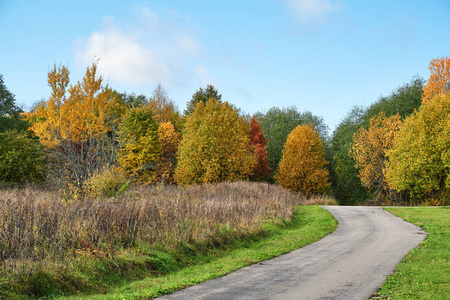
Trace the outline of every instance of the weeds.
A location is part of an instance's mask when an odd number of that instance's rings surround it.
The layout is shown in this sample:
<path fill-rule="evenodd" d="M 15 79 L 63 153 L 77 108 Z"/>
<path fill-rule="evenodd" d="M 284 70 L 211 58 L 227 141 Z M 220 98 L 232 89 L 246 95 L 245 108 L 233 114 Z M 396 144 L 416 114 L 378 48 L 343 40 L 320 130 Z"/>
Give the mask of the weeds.
<path fill-rule="evenodd" d="M 118 276 L 115 280 L 120 281 L 130 273 L 167 271 L 175 262 L 165 259 L 160 259 L 156 251 L 160 249 L 170 249 L 186 254 L 197 251 L 191 245 L 208 248 L 227 244 L 236 236 L 263 231 L 261 224 L 270 220 L 278 224 L 291 217 L 294 205 L 300 204 L 302 198 L 280 187 L 266 184 L 237 182 L 203 186 L 199 185 L 182 188 L 173 186 L 135 187 L 127 191 L 120 197 L 97 200 L 86 198 L 68 202 L 50 190 L 39 190 L 35 188 L 15 189 L 5 189 L 0 192 L 0 278 L 9 284 L 0 284 L 0 294 L 10 292 L 27 294 L 33 297 L 51 294 L 74 293 L 80 289 L 92 288 L 86 274 L 101 274 L 115 268 Z M 64 284 L 68 276 L 78 276 L 71 285 Z"/>

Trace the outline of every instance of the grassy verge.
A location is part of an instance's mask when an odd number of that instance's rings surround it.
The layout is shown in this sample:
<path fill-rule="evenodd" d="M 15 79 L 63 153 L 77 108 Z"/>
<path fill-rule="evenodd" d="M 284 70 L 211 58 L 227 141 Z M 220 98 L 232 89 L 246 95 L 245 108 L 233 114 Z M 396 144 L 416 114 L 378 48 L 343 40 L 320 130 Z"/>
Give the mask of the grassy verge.
<path fill-rule="evenodd" d="M 386 282 L 373 298 L 392 299 L 449 299 L 450 291 L 450 207 L 422 207 L 406 208 L 392 207 L 385 209 L 405 220 L 423 228 L 428 234 L 427 238 L 416 248 L 411 251 L 402 261 L 397 267 L 395 272 L 387 278 Z"/>
<path fill-rule="evenodd" d="M 318 240 L 336 229 L 337 223 L 329 212 L 316 206 L 297 207 L 291 222 L 286 222 L 282 225 L 264 224 L 264 236 L 258 236 L 239 238 L 232 244 L 225 248 L 217 249 L 191 258 L 188 265 L 180 270 L 159 276 L 150 276 L 122 287 L 104 295 L 77 295 L 65 299 L 147 299 L 162 295 L 218 277 L 248 265 L 278 256 Z"/>

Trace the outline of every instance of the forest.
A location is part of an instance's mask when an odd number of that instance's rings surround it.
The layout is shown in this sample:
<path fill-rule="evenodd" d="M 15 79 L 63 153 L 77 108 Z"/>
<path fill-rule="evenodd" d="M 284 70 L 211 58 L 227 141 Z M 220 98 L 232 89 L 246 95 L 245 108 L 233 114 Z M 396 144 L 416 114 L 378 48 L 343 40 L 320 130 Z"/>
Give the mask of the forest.
<path fill-rule="evenodd" d="M 283 227 L 292 218 L 296 205 L 310 203 L 354 205 L 442 206 L 450 203 L 450 56 L 431 60 L 429 79 L 414 77 L 367 107 L 354 106 L 331 134 L 323 118 L 294 107 L 275 107 L 250 115 L 226 101 L 214 85 L 199 88 L 188 102 L 184 111 L 180 112 L 164 87 L 159 84 L 150 96 L 117 91 L 105 83 L 95 63 L 87 67 L 83 80 L 70 83 L 70 70 L 64 66 L 54 66 L 48 73 L 47 81 L 52 93 L 27 112 L 17 105 L 14 95 L 0 74 L 0 275 L 0 298 L 15 298 L 18 294 L 44 298 L 50 295 L 75 294 L 79 291 L 106 292 L 117 282 L 132 281 L 153 274 L 165 274 L 190 263 L 193 252 L 202 255 L 212 249 L 229 247 L 233 240 L 258 238 L 266 234 L 263 224 L 268 220 Z"/>
<path fill-rule="evenodd" d="M 301 112 L 295 106 L 271 109 L 251 115 L 242 114 L 238 108 L 223 100 L 222 96 L 214 86 L 200 87 L 192 96 L 183 114 L 179 111 L 163 86 L 158 85 L 150 96 L 121 93 L 104 84 L 102 76 L 98 74 L 96 61 L 87 68 L 83 80 L 74 84 L 70 84 L 70 72 L 65 66 L 55 67 L 48 72 L 48 84 L 51 88 L 51 95 L 26 112 L 16 105 L 14 94 L 9 91 L 1 75 L 0 148 L 0 183 L 4 186 L 30 184 L 51 186 L 67 199 L 111 197 L 136 185 L 185 185 L 240 181 L 252 181 L 276 184 L 308 197 L 325 193 L 345 206 L 363 203 L 397 205 L 436 205 L 449 203 L 450 179 L 449 91 L 450 57 L 443 57 L 430 61 L 430 79 L 414 77 L 385 96 L 381 97 L 367 108 L 355 106 L 330 135 L 325 120 L 307 111 Z"/>

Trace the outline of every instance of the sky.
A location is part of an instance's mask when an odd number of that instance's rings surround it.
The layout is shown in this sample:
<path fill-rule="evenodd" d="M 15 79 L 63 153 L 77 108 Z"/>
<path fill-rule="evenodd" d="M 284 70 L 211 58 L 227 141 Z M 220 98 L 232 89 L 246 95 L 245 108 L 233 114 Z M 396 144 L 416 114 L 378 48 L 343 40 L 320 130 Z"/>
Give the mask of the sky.
<path fill-rule="evenodd" d="M 414 76 L 429 77 L 428 65 L 432 59 L 450 55 L 450 0 L 367 0 L 229 0 L 225 1 L 195 0 L 136 0 L 132 1 L 94 0 L 63 1 L 57 0 L 0 0 L 0 73 L 8 90 L 15 95 L 17 103 L 29 109 L 37 102 L 49 97 L 50 89 L 47 85 L 47 73 L 55 66 L 66 66 L 70 71 L 71 85 L 81 80 L 88 66 L 96 61 L 105 83 L 117 91 L 151 96 L 156 86 L 161 84 L 182 113 L 195 90 L 213 84 L 222 95 L 222 100 L 232 103 L 244 113 L 264 112 L 275 106 L 282 107 L 295 106 L 300 112 L 309 111 L 323 118 L 332 131 L 355 105 L 367 106 L 411 80 Z"/>

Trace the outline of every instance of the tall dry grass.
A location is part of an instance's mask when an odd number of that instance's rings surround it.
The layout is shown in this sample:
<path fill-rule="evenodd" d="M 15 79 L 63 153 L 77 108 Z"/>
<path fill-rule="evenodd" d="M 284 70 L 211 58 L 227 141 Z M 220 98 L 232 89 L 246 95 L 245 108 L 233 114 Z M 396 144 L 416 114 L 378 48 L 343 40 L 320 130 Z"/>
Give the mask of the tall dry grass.
<path fill-rule="evenodd" d="M 280 187 L 261 183 L 236 182 L 204 186 L 193 186 L 182 188 L 173 186 L 147 187 L 136 187 L 128 191 L 122 197 L 99 200 L 83 199 L 67 202 L 52 191 L 33 188 L 17 189 L 5 189 L 0 192 L 0 270 L 5 271 L 8 265 L 15 261 L 27 261 L 36 262 L 48 260 L 65 262 L 86 254 L 111 255 L 118 251 L 132 247 L 139 243 L 145 243 L 151 246 L 160 245 L 175 247 L 180 243 L 193 241 L 206 242 L 215 238 L 225 231 L 244 232 L 258 230 L 263 222 L 270 220 L 278 221 L 290 218 L 294 205 L 301 203 L 302 198 Z"/>

